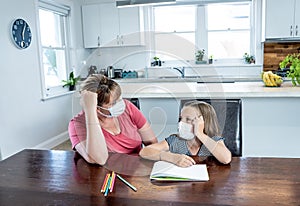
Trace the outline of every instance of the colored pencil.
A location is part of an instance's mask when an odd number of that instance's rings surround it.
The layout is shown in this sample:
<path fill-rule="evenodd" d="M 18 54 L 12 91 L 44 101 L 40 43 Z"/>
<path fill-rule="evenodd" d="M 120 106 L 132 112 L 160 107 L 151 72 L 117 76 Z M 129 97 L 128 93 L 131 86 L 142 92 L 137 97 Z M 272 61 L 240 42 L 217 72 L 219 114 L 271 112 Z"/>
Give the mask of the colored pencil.
<path fill-rule="evenodd" d="M 105 192 L 106 186 L 110 176 L 110 173 L 107 173 L 102 186 L 101 191 L 101 192 Z"/>
<path fill-rule="evenodd" d="M 111 176 L 110 176 L 106 185 L 104 196 L 107 196 L 109 191 L 109 187 L 111 180 Z"/>
<path fill-rule="evenodd" d="M 125 184 L 130 187 L 130 188 L 136 192 L 138 190 L 136 188 L 124 179 L 119 175 L 117 174 L 116 176 Z"/>
<path fill-rule="evenodd" d="M 110 186 L 110 192 L 112 192 L 114 187 L 115 179 L 116 175 L 114 171 L 112 173 L 112 178 Z"/>

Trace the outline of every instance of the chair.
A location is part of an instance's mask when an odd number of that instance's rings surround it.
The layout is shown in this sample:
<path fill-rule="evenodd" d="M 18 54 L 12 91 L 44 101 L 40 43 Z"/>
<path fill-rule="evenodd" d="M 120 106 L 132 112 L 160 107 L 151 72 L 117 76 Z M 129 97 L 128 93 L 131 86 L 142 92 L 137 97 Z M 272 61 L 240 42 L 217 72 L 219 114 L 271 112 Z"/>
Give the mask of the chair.
<path fill-rule="evenodd" d="M 127 99 L 132 103 L 139 109 L 140 109 L 139 99 L 137 98 L 129 98 L 131 99 Z"/>
<path fill-rule="evenodd" d="M 242 131 L 241 108 L 241 100 L 239 99 L 198 99 L 199 101 L 203 101 L 208 103 L 212 105 L 214 108 L 216 112 L 220 127 L 221 133 L 225 140 L 224 139 L 225 144 L 231 152 L 233 157 L 238 156 L 242 156 Z M 182 99 L 180 109 L 184 104 L 184 103 L 192 100 L 183 100 Z"/>

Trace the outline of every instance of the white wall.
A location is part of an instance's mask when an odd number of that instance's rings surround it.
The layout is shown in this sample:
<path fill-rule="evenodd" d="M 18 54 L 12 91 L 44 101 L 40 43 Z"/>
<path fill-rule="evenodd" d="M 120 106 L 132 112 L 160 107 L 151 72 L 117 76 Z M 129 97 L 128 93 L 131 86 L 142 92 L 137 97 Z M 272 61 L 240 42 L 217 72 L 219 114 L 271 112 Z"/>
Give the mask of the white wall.
<path fill-rule="evenodd" d="M 27 0 L 23 1 L 17 0 L 2 0 L 0 10 L 0 61 L 1 80 L 0 83 L 1 92 L 0 99 L 0 149 L 3 159 L 25 148 L 51 145 L 51 139 L 58 139 L 67 138 L 67 125 L 72 115 L 72 95 L 68 95 L 51 99 L 42 102 L 40 71 L 38 49 L 36 13 L 36 0 Z M 29 48 L 22 50 L 16 48 L 11 40 L 10 31 L 12 22 L 17 18 L 24 18 L 30 26 L 33 34 L 32 43 Z M 72 53 L 73 65 L 79 67 L 78 63 L 85 53 L 82 47 L 81 24 L 79 28 L 75 28 L 72 22 L 73 34 L 78 34 L 78 36 L 73 36 Z M 75 13 L 72 13 L 73 20 L 80 19 L 80 15 L 76 17 Z M 79 6 L 74 9 L 79 13 Z M 65 3 L 70 1 L 64 0 Z"/>

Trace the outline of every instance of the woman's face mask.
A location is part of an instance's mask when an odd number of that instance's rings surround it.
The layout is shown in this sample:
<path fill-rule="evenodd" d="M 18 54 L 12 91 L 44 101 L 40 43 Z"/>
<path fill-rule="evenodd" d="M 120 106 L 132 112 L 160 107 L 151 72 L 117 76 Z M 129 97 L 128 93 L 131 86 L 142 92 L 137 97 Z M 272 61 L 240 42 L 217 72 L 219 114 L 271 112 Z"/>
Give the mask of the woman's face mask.
<path fill-rule="evenodd" d="M 111 114 L 105 114 L 100 111 L 98 112 L 102 115 L 106 117 L 116 117 L 120 115 L 125 111 L 125 107 L 126 107 L 125 103 L 123 99 L 122 99 L 119 101 L 111 107 L 109 108 L 105 108 L 98 106 L 100 108 L 109 112 Z"/>
<path fill-rule="evenodd" d="M 194 138 L 194 135 L 192 131 L 193 127 L 193 125 L 180 121 L 178 125 L 179 136 L 184 139 L 186 140 L 190 140 Z"/>

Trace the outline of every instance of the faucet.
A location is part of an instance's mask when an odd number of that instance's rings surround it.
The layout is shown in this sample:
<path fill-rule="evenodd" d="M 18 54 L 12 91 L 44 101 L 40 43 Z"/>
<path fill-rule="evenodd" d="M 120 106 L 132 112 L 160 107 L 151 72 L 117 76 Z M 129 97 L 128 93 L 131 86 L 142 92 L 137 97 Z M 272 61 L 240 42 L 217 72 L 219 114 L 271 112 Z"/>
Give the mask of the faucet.
<path fill-rule="evenodd" d="M 185 70 L 183 66 L 181 69 L 180 69 L 176 67 L 172 67 L 172 69 L 174 69 L 178 71 L 181 75 L 181 78 L 184 78 L 185 76 Z"/>

